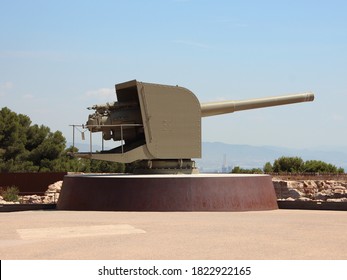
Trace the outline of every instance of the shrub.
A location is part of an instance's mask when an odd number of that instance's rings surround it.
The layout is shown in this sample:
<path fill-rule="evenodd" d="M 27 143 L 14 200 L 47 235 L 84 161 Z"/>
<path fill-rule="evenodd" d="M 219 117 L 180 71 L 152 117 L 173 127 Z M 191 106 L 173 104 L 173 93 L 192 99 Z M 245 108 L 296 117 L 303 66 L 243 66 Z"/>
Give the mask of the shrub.
<path fill-rule="evenodd" d="M 14 186 L 10 186 L 12 187 L 8 187 L 0 192 L 4 200 L 7 201 L 14 201 L 12 202 L 18 201 L 19 197 L 18 196 L 19 191 L 18 187 Z"/>
<path fill-rule="evenodd" d="M 240 168 L 239 166 L 235 166 L 232 170 L 231 173 L 242 174 L 262 174 L 263 172 L 260 168 L 256 168 L 248 169 Z"/>
<path fill-rule="evenodd" d="M 304 161 L 299 157 L 281 157 L 274 161 L 273 167 L 273 171 L 277 173 L 286 172 L 295 173 L 299 173 L 303 171 Z"/>

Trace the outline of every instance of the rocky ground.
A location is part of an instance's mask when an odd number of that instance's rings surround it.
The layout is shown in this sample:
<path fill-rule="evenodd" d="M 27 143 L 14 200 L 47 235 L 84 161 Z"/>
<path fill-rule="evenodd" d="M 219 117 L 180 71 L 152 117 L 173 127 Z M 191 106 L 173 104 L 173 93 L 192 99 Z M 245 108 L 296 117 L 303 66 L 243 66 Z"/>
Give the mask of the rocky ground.
<path fill-rule="evenodd" d="M 327 180 L 286 180 L 273 178 L 273 182 L 277 197 L 279 200 L 296 201 L 306 201 L 347 202 L 347 181 Z"/>
<path fill-rule="evenodd" d="M 59 197 L 59 196 L 63 181 L 58 181 L 48 186 L 46 191 L 43 196 L 37 195 L 29 195 L 19 196 L 19 201 L 15 202 L 8 202 L 4 200 L 2 196 L 0 196 L 0 204 L 47 204 L 56 203 Z"/>

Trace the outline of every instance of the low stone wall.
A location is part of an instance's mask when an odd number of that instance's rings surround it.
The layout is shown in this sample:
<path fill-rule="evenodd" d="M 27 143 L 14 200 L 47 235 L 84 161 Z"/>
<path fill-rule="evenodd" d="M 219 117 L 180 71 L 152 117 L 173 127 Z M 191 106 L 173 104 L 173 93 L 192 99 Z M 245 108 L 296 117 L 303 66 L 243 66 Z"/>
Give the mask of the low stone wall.
<path fill-rule="evenodd" d="M 0 173 L 0 187 L 5 187 L 16 186 L 19 190 L 20 194 L 36 194 L 41 195 L 47 190 L 47 186 L 63 179 L 67 172 L 41 172 L 36 173 L 34 172 L 30 173 L 28 172 L 26 173 Z"/>
<path fill-rule="evenodd" d="M 347 181 L 327 180 L 286 180 L 275 178 L 273 178 L 273 182 L 277 198 L 280 200 L 295 201 L 311 201 L 334 202 L 347 202 Z"/>
<path fill-rule="evenodd" d="M 272 179 L 278 201 L 299 201 L 303 202 L 307 201 L 328 202 L 347 202 L 347 180 L 287 180 L 275 177 Z M 36 194 L 27 195 L 23 194 L 19 196 L 19 200 L 16 204 L 45 204 L 56 203 L 59 197 L 59 196 L 63 181 L 59 180 L 51 184 L 46 185 L 43 192 Z M 14 202 L 5 202 L 0 195 L 0 204 L 15 204 Z"/>
<path fill-rule="evenodd" d="M 16 202 L 10 202 L 3 200 L 3 196 L 0 196 L 0 204 L 55 204 L 58 200 L 63 181 L 61 180 L 49 185 L 50 186 L 46 186 L 46 191 L 40 195 L 36 194 L 26 195 L 19 195 L 19 200 Z"/>

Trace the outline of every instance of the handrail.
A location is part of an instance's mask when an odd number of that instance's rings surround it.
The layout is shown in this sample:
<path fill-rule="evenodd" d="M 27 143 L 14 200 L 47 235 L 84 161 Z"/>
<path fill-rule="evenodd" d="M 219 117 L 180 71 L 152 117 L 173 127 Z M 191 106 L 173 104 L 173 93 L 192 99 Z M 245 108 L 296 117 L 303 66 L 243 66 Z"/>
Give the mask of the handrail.
<path fill-rule="evenodd" d="M 90 148 L 89 153 L 92 153 L 92 129 L 89 128 L 98 127 L 120 127 L 121 137 L 120 142 L 121 140 L 121 150 L 123 155 L 124 153 L 124 144 L 123 131 L 123 127 L 143 127 L 143 124 L 108 124 L 84 125 L 83 124 L 81 125 L 71 124 L 73 125 L 68 125 L 73 127 L 73 142 L 72 147 L 75 148 L 75 128 L 78 127 L 82 127 L 83 129 L 87 128 L 88 129 L 90 133 L 90 138 L 89 143 Z M 102 152 L 104 149 L 104 141 L 102 137 Z M 84 131 L 80 133 L 82 133 L 82 138 L 84 141 Z"/>

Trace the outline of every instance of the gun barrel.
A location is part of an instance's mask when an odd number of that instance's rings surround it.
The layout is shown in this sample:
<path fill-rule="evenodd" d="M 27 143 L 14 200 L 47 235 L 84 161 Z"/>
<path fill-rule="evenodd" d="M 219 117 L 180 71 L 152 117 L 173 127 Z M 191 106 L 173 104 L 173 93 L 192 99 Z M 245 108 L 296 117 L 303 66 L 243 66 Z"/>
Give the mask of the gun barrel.
<path fill-rule="evenodd" d="M 296 94 L 281 96 L 263 98 L 255 99 L 251 99 L 236 101 L 225 101 L 219 102 L 201 103 L 201 116 L 205 117 L 223 114 L 232 113 L 236 111 L 240 111 L 245 110 L 261 108 L 266 107 L 277 106 L 296 103 L 314 101 L 314 93 L 303 93 L 301 94 Z"/>

